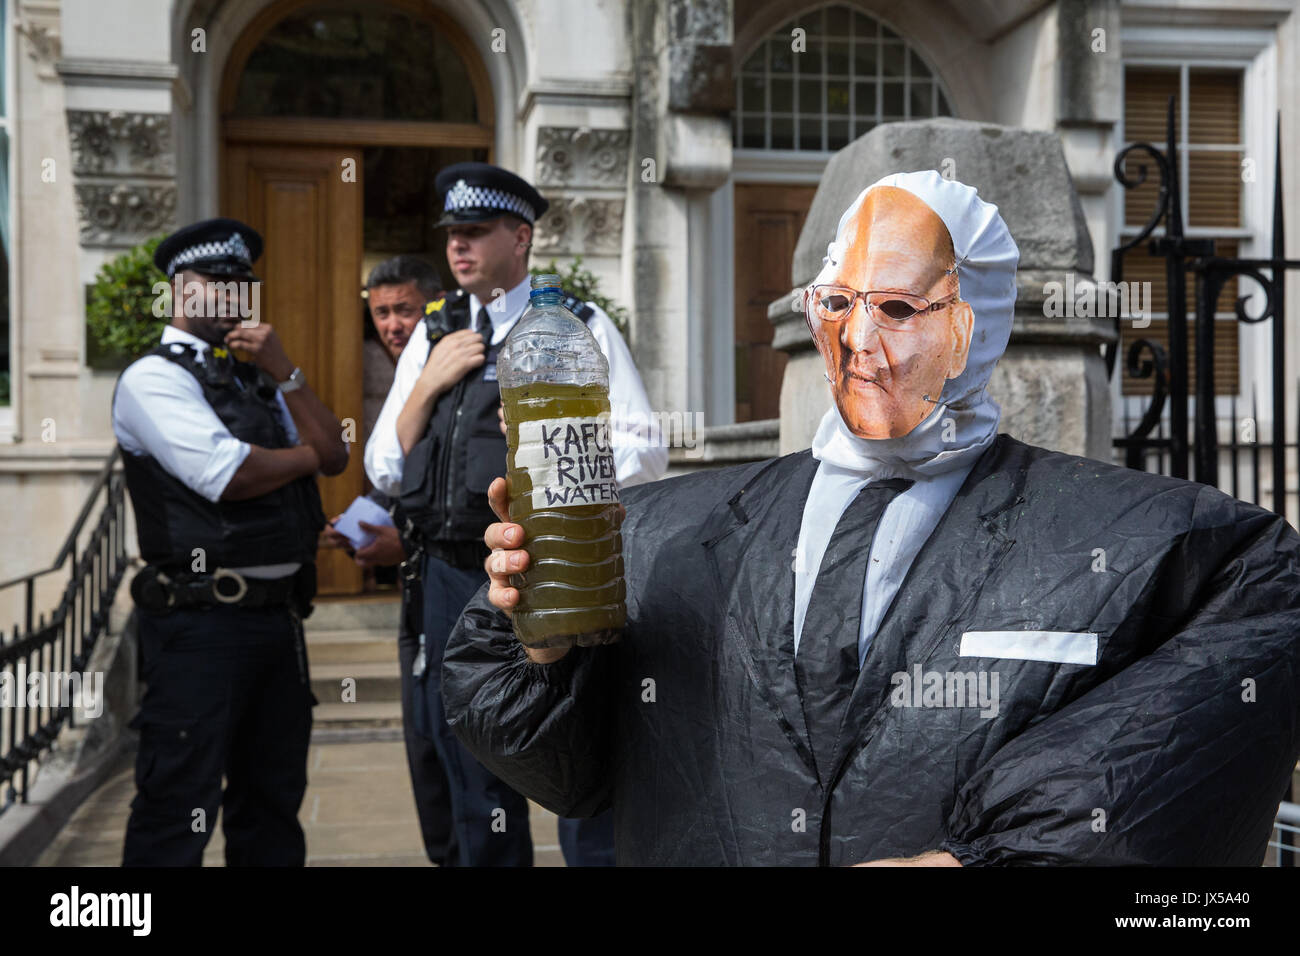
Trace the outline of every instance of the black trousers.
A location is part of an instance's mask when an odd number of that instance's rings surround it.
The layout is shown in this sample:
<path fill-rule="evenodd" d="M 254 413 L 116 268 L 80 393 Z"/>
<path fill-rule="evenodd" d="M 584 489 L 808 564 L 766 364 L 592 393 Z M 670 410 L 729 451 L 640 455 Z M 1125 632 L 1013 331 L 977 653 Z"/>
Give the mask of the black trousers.
<path fill-rule="evenodd" d="M 160 616 L 139 611 L 139 634 L 147 689 L 139 713 L 130 725 L 141 732 L 135 773 L 137 790 L 128 822 L 123 855 L 123 866 L 198 866 L 221 808 L 227 865 L 302 866 L 306 858 L 305 838 L 297 817 L 306 787 L 306 769 L 314 703 L 301 624 L 287 608 L 259 609 L 219 607 L 183 610 Z"/>
<path fill-rule="evenodd" d="M 422 616 L 426 638 L 427 665 L 424 674 L 416 680 L 412 712 L 415 725 L 432 738 L 440 764 L 449 783 L 455 851 L 446 866 L 532 866 L 533 847 L 529 825 L 527 800 L 481 765 L 453 733 L 446 720 L 441 691 L 441 664 L 447 640 L 464 606 L 488 577 L 482 569 L 458 569 L 427 555 L 422 559 L 423 599 Z"/>
<path fill-rule="evenodd" d="M 414 676 L 413 669 L 418 654 L 423 624 L 423 586 L 418 578 L 412 582 L 403 582 L 401 620 L 398 642 L 404 741 L 418 818 L 426 854 L 431 862 L 439 866 L 456 865 L 456 856 L 450 786 L 441 763 L 428 721 L 416 719 L 415 693 L 424 694 L 423 682 Z"/>

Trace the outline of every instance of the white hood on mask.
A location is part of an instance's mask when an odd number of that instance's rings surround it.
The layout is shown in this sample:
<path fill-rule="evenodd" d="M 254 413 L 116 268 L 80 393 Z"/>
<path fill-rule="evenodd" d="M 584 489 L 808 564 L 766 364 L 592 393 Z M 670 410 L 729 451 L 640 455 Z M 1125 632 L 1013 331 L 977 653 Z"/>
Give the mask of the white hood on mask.
<path fill-rule="evenodd" d="M 821 421 L 811 449 L 816 459 L 875 478 L 933 476 L 972 462 L 996 437 L 1001 408 L 985 392 L 992 371 L 1008 344 L 1015 302 L 1018 250 L 995 205 L 980 200 L 975 189 L 931 170 L 887 175 L 862 192 L 840 218 L 835 239 L 829 244 L 824 272 L 834 267 L 840 258 L 846 225 L 872 188 L 890 186 L 906 190 L 925 202 L 946 224 L 956 255 L 961 298 L 971 306 L 974 321 L 966 368 L 957 378 L 946 381 L 939 403 L 924 420 L 905 436 L 886 439 L 862 439 L 847 428 L 834 402 Z"/>

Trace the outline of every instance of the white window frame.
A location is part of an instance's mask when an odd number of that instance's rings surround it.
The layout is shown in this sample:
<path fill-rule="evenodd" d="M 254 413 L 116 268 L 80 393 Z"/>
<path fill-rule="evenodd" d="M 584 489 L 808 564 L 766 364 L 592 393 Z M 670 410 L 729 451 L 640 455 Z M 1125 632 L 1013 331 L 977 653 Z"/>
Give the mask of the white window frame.
<path fill-rule="evenodd" d="M 1180 67 L 1180 117 L 1188 114 L 1188 69 L 1239 69 L 1242 73 L 1241 144 L 1246 158 L 1255 158 L 1255 184 L 1270 184 L 1274 178 L 1277 39 L 1276 30 L 1254 26 L 1243 27 L 1225 12 L 1222 22 L 1212 25 L 1124 25 L 1122 35 L 1123 67 Z M 1187 226 L 1188 180 L 1188 153 L 1179 142 L 1180 174 L 1185 236 L 1237 238 L 1239 257 L 1252 258 L 1269 255 L 1272 189 L 1243 188 L 1241 227 L 1235 229 Z M 1259 426 L 1264 434 L 1271 431 L 1271 328 L 1267 322 L 1256 325 L 1239 323 L 1237 415 L 1250 415 L 1252 391 L 1260 396 Z M 1112 222 L 1116 223 L 1111 248 L 1141 229 L 1124 225 L 1124 190 L 1115 184 Z M 1135 396 L 1121 396 L 1121 374 L 1115 374 L 1111 382 L 1113 430 L 1116 435 L 1123 427 L 1124 401 L 1135 402 Z M 1241 279 L 1241 293 L 1252 296 L 1248 308 L 1253 315 L 1261 309 L 1263 296 L 1254 280 Z M 1232 395 L 1220 394 L 1215 397 L 1215 418 L 1231 423 Z M 1231 303 L 1221 296 L 1216 320 L 1233 314 Z M 1127 144 L 1122 112 L 1116 129 L 1117 142 Z M 1188 317 L 1194 312 L 1194 289 L 1188 285 Z M 1125 355 L 1117 354 L 1117 372 L 1122 374 Z M 1181 124 L 1180 139 L 1185 137 L 1186 122 Z M 1167 405 L 1163 417 L 1168 428 L 1169 409 Z"/>

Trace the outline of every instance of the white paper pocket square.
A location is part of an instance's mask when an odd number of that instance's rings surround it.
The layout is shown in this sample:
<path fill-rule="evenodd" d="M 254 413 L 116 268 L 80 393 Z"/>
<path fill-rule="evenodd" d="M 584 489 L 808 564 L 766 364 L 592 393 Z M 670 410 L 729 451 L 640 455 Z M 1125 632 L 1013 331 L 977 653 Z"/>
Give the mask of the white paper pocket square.
<path fill-rule="evenodd" d="M 998 631 L 967 631 L 961 635 L 959 656 L 972 657 L 1014 659 L 1086 665 L 1095 665 L 1097 661 L 1098 635 L 1094 632 L 1075 632 L 1028 630 L 1002 630 Z"/>

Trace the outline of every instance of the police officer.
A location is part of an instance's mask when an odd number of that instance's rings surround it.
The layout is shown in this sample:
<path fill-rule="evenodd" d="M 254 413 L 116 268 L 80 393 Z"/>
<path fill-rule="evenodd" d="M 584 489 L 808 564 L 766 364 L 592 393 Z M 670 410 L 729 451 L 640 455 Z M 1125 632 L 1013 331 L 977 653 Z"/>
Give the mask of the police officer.
<path fill-rule="evenodd" d="M 424 684 L 418 683 L 414 671 L 422 653 L 419 637 L 423 634 L 422 593 L 414 564 L 408 561 L 397 527 L 363 524 L 361 528 L 376 535 L 372 542 L 352 554 L 362 568 L 401 565 L 402 600 L 398 638 L 403 735 L 415 802 L 426 854 L 432 863 L 442 866 L 455 861 L 454 836 L 449 785 L 434 742 Z M 386 399 L 396 364 L 407 343 L 423 326 L 424 317 L 436 311 L 444 295 L 441 280 L 433 266 L 414 255 L 401 255 L 379 262 L 370 272 L 365 284 L 370 317 L 391 362 L 388 381 L 380 397 Z M 392 513 L 396 526 L 405 525 L 398 504 L 376 488 L 367 496 Z M 331 527 L 326 529 L 322 542 L 329 547 L 351 548 L 346 538 Z M 367 379 L 367 420 L 370 416 L 370 383 Z"/>
<path fill-rule="evenodd" d="M 173 282 L 172 316 L 158 347 L 125 370 L 117 383 L 112 414 L 146 567 L 132 580 L 147 691 L 133 725 L 140 733 L 134 798 L 124 845 L 123 865 L 200 865 L 211 827 L 222 810 L 227 865 L 303 865 L 306 839 L 296 817 L 304 793 L 312 704 L 301 624 L 315 592 L 314 555 L 324 521 L 314 476 L 342 472 L 349 458 L 340 423 L 314 394 L 268 324 L 259 322 L 255 306 L 260 300 L 252 267 L 263 246 L 257 231 L 234 219 L 214 219 L 193 224 L 164 239 L 154 260 Z M 250 353 L 251 363 L 234 358 L 233 348 Z"/>
<path fill-rule="evenodd" d="M 399 360 L 393 385 L 366 448 L 366 471 L 375 487 L 398 496 L 407 520 L 409 566 L 422 584 L 424 595 L 424 653 L 415 660 L 439 757 L 451 786 L 456 854 L 453 865 L 530 865 L 533 860 L 526 801 L 482 767 L 457 740 L 446 723 L 439 686 L 443 648 L 460 611 L 486 579 L 483 531 L 495 520 L 486 493 L 492 479 L 505 475 L 507 446 L 500 426 L 496 358 L 504 339 L 529 303 L 528 253 L 535 223 L 549 203 L 525 180 L 497 166 L 474 162 L 447 166 L 435 179 L 443 200 L 448 266 L 462 288 L 431 308 L 423 332 L 415 333 Z M 631 356 L 612 321 L 597 306 L 570 298 L 565 304 L 586 322 L 610 363 L 611 406 L 622 413 L 611 418 L 617 477 L 623 486 L 656 479 L 666 471 L 667 449 L 637 433 L 631 423 L 650 421 L 649 403 Z M 612 818 L 609 812 L 593 820 L 559 821 L 560 841 L 569 865 L 612 864 Z"/>

